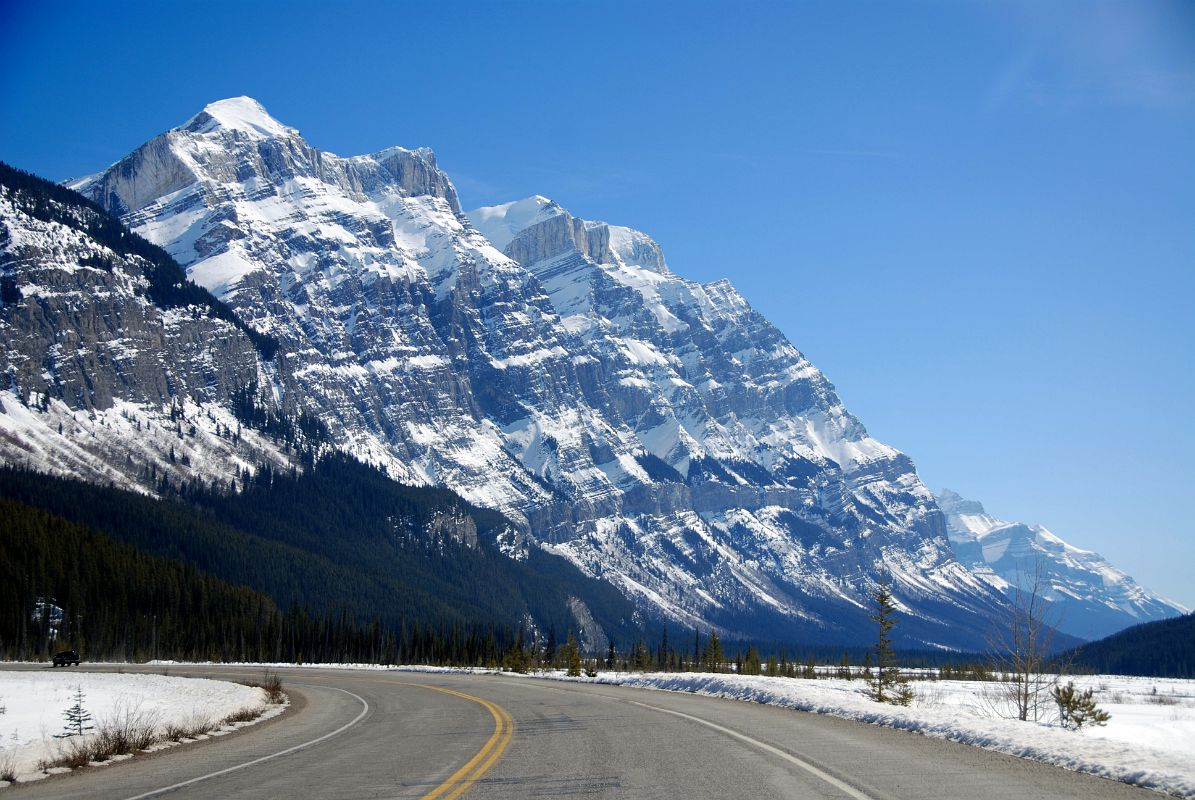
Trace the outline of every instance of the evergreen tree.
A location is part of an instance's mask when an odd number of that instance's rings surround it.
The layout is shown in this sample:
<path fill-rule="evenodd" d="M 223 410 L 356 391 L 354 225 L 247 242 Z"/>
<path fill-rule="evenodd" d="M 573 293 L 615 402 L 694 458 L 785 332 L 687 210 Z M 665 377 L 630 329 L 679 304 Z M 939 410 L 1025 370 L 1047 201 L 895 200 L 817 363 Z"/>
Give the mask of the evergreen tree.
<path fill-rule="evenodd" d="M 651 652 L 644 638 L 640 637 L 633 649 L 631 662 L 633 670 L 644 672 L 650 670 L 652 665 L 652 659 Z"/>
<path fill-rule="evenodd" d="M 711 629 L 708 643 L 706 648 L 704 661 L 707 671 L 717 673 L 722 671 L 725 655 L 719 638 L 716 632 Z"/>
<path fill-rule="evenodd" d="M 574 635 L 570 632 L 567 639 L 564 649 L 564 657 L 567 667 L 567 675 L 571 677 L 579 677 L 581 673 L 581 662 L 580 651 Z"/>
<path fill-rule="evenodd" d="M 55 738 L 67 738 L 75 736 L 82 736 L 86 733 L 95 729 L 91 723 L 93 719 L 91 714 L 84 708 L 83 703 L 85 696 L 80 685 L 76 685 L 76 692 L 72 695 L 74 703 L 64 711 L 64 717 L 66 721 L 63 732 L 55 735 Z"/>
<path fill-rule="evenodd" d="M 1072 680 L 1064 686 L 1056 685 L 1051 690 L 1051 695 L 1058 707 L 1061 726 L 1071 730 L 1078 730 L 1087 725 L 1104 726 L 1110 718 L 1110 714 L 1098 708 L 1094 698 L 1093 690 L 1089 688 L 1081 692 L 1076 690 Z"/>
<path fill-rule="evenodd" d="M 753 645 L 748 648 L 746 655 L 742 660 L 741 674 L 752 675 L 759 675 L 761 671 L 761 659 L 757 648 Z"/>
<path fill-rule="evenodd" d="M 868 695 L 878 702 L 908 705 L 912 698 L 912 693 L 907 681 L 900 673 L 891 644 L 891 632 L 896 622 L 894 615 L 896 608 L 889 586 L 886 582 L 880 582 L 873 596 L 874 610 L 868 617 L 878 625 L 878 635 L 875 647 L 877 667 Z"/>
<path fill-rule="evenodd" d="M 851 667 L 849 653 L 844 649 L 838 672 L 838 677 L 848 680 L 852 680 L 854 677 Z"/>
<path fill-rule="evenodd" d="M 525 634 L 524 629 L 520 627 L 514 642 L 508 650 L 505 661 L 506 668 L 516 673 L 525 674 L 528 670 L 527 657 L 525 641 Z"/>
<path fill-rule="evenodd" d="M 806 659 L 805 663 L 802 669 L 802 677 L 806 679 L 818 679 L 818 674 L 816 668 L 816 663 L 813 655 L 809 655 Z"/>

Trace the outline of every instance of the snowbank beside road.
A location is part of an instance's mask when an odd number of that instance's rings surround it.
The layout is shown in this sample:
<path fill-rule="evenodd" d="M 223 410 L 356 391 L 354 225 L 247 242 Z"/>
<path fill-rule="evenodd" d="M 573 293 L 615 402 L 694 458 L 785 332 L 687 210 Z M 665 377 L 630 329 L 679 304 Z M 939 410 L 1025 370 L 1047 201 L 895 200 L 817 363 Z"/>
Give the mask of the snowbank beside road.
<path fill-rule="evenodd" d="M 1050 725 L 999 718 L 992 709 L 992 683 L 963 681 L 914 682 L 915 700 L 910 707 L 883 705 L 866 698 L 862 680 L 824 679 L 815 680 L 695 673 L 601 673 L 595 678 L 567 678 L 556 672 L 541 676 L 554 679 L 682 692 L 767 704 L 892 727 L 990 749 L 1128 783 L 1183 798 L 1195 798 L 1195 681 L 1109 676 L 1086 676 L 1074 680 L 1079 688 L 1093 687 L 1101 707 L 1113 714 L 1107 727 L 1074 732 Z"/>
<path fill-rule="evenodd" d="M 90 724 L 99 726 L 118 718 L 137 718 L 163 730 L 168 726 L 193 727 L 202 720 L 214 725 L 237 712 L 266 706 L 266 694 L 262 689 L 224 681 L 145 674 L 100 673 L 72 670 L 46 670 L 0 672 L 0 757 L 0 773 L 11 768 L 21 782 L 39 778 L 43 774 L 38 768 L 39 762 L 51 760 L 79 738 L 59 739 L 54 737 L 64 732 L 65 712 L 74 705 L 76 692 L 82 690 L 82 707 L 95 720 Z"/>

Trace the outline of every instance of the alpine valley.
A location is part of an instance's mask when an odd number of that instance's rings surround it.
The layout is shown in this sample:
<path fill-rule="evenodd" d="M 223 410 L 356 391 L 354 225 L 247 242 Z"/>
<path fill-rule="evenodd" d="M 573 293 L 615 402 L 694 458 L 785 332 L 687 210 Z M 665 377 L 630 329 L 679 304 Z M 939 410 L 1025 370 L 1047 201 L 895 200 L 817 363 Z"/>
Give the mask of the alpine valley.
<path fill-rule="evenodd" d="M 413 511 L 378 511 L 389 532 L 482 555 L 514 586 L 544 580 L 589 649 L 634 629 L 715 629 L 729 637 L 826 645 L 868 642 L 870 597 L 879 580 L 890 581 L 902 615 L 901 644 L 908 647 L 982 650 L 993 622 L 1003 616 L 1022 556 L 1045 565 L 1058 601 L 1067 603 L 1065 632 L 1085 638 L 1186 611 L 1042 529 L 996 521 L 951 493 L 935 500 L 906 455 L 872 438 L 840 401 L 829 381 L 725 280 L 700 284 L 674 274 L 656 242 L 640 231 L 577 217 L 541 196 L 466 212 L 431 150 L 397 148 L 346 158 L 316 149 L 248 97 L 218 101 L 103 171 L 35 201 L 22 173 L 5 173 L 0 202 L 0 347 L 4 352 L 0 455 L 5 464 L 160 497 L 196 481 L 236 496 L 250 491 L 260 473 L 300 475 L 347 456 L 370 467 L 368 479 L 437 490 Z M 316 550 L 359 551 L 338 561 L 404 559 L 403 553 L 330 526 Z M 527 600 L 512 612 L 534 630 L 556 623 L 541 601 Z"/>

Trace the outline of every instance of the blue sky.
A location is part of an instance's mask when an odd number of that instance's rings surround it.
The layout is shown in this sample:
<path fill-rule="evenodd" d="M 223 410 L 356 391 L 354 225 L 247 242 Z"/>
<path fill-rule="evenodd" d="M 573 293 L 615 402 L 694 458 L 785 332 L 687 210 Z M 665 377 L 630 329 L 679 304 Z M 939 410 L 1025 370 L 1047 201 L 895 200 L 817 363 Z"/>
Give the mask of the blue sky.
<path fill-rule="evenodd" d="M 1077 545 L 1099 551 L 1150 587 L 1195 607 L 1195 422 L 1191 347 L 1195 342 L 1195 4 L 1187 2 L 653 3 L 52 3 L 3 1 L 0 10 L 0 159 L 55 179 L 95 172 L 215 99 L 248 93 L 318 147 L 349 156 L 395 144 L 433 147 L 469 207 L 544 193 L 584 217 L 634 226 L 658 238 L 674 271 L 699 281 L 727 277 L 826 373 L 873 434 L 911 454 L 930 487 L 950 486 L 1004 518 L 1042 523 Z"/>

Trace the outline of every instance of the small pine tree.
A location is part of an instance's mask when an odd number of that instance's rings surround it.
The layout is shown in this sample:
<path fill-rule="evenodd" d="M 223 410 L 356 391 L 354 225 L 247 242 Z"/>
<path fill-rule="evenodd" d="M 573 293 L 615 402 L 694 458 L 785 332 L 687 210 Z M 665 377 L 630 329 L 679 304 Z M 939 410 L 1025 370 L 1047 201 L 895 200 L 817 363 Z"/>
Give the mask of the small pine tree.
<path fill-rule="evenodd" d="M 907 705 L 912 701 L 912 691 L 906 678 L 902 676 L 895 662 L 895 657 L 891 644 L 891 631 L 896 623 L 895 615 L 896 607 L 889 587 L 886 582 L 880 582 L 873 596 L 874 610 L 868 617 L 878 625 L 878 636 L 875 648 L 877 663 L 877 668 L 868 693 L 870 697 L 878 702 Z"/>
<path fill-rule="evenodd" d="M 720 673 L 722 670 L 722 666 L 725 660 L 724 652 L 719 638 L 716 632 L 711 630 L 708 644 L 706 650 L 707 656 L 706 661 L 709 672 Z"/>
<path fill-rule="evenodd" d="M 759 675 L 762 669 L 760 655 L 756 647 L 753 645 L 749 647 L 747 652 L 743 659 L 741 670 L 741 674 L 752 675 Z"/>
<path fill-rule="evenodd" d="M 849 653 L 844 650 L 837 672 L 837 677 L 848 680 L 852 680 L 854 676 L 851 667 Z"/>
<path fill-rule="evenodd" d="M 581 673 L 581 661 L 579 647 L 574 636 L 570 631 L 564 649 L 564 656 L 567 666 L 567 675 L 571 677 L 579 677 Z"/>
<path fill-rule="evenodd" d="M 93 720 L 92 715 L 84 708 L 83 703 L 85 697 L 80 684 L 76 686 L 76 692 L 72 695 L 74 703 L 64 711 L 64 717 L 66 721 L 63 732 L 55 735 L 55 738 L 68 738 L 74 736 L 81 736 L 90 731 L 95 730 L 94 725 L 90 724 Z"/>
<path fill-rule="evenodd" d="M 1094 698 L 1093 690 L 1089 688 L 1081 692 L 1076 690 L 1072 681 L 1068 681 L 1065 686 L 1056 685 L 1051 690 L 1051 694 L 1058 707 L 1061 726 L 1071 730 L 1079 730 L 1086 725 L 1104 726 L 1110 718 L 1110 714 L 1098 708 Z"/>

